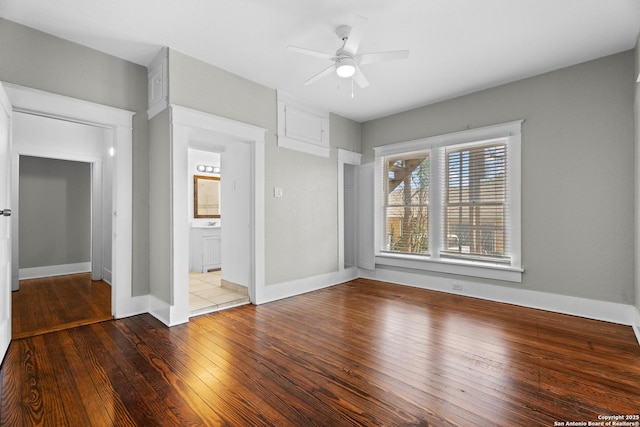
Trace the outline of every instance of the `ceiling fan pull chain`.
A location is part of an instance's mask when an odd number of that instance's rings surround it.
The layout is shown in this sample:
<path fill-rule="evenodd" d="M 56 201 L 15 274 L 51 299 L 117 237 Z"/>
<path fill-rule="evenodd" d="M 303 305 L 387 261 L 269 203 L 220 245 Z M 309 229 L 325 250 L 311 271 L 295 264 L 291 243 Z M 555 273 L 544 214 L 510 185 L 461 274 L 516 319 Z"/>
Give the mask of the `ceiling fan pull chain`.
<path fill-rule="evenodd" d="M 354 80 L 352 76 L 351 81 L 351 99 L 354 99 Z"/>

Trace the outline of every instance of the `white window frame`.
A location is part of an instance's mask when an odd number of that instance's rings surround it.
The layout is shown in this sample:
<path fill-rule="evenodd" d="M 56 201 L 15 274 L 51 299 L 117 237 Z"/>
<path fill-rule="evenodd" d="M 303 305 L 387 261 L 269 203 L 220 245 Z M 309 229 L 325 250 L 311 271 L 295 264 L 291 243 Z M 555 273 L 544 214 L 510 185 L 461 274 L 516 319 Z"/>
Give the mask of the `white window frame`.
<path fill-rule="evenodd" d="M 521 131 L 523 119 L 505 123 L 420 139 L 386 145 L 374 148 L 375 154 L 375 261 L 377 265 L 405 268 L 515 282 L 522 282 L 521 237 Z M 438 169 L 444 163 L 445 147 L 453 145 L 491 141 L 496 139 L 507 139 L 507 162 L 509 170 L 509 177 L 507 187 L 510 211 L 507 221 L 509 231 L 510 265 L 481 261 L 446 258 L 441 258 L 439 253 L 441 235 L 444 224 L 443 194 L 444 190 L 444 173 Z M 382 158 L 388 156 L 431 149 L 430 155 L 431 163 L 430 190 L 429 239 L 430 255 L 417 255 L 383 252 L 384 237 L 382 232 L 384 223 L 383 202 L 382 198 L 384 183 Z"/>

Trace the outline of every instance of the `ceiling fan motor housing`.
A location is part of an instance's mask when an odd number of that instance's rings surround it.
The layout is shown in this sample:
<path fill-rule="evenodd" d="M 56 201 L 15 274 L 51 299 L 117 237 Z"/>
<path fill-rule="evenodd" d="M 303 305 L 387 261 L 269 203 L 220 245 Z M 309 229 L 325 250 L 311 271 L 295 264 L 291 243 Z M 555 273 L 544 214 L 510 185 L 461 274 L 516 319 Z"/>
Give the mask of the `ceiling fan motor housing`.
<path fill-rule="evenodd" d="M 336 30 L 336 34 L 340 40 L 346 41 L 347 40 L 351 31 L 352 27 L 348 25 L 340 25 Z"/>

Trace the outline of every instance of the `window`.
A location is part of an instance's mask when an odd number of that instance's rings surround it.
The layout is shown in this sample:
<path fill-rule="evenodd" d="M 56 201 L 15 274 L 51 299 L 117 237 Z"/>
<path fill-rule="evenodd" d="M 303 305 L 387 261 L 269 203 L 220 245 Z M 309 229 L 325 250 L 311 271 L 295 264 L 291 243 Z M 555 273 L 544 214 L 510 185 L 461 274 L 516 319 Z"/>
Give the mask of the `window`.
<path fill-rule="evenodd" d="M 377 239 L 376 263 L 380 264 L 515 281 L 521 281 L 520 248 L 520 149 L 521 121 L 429 138 L 384 146 L 376 148 L 376 207 Z"/>
<path fill-rule="evenodd" d="M 384 192 L 385 202 L 385 250 L 391 252 L 422 254 L 428 254 L 429 247 L 428 236 L 429 196 L 429 175 L 430 169 L 428 152 L 420 152 L 407 155 L 385 157 L 386 178 L 386 187 Z"/>

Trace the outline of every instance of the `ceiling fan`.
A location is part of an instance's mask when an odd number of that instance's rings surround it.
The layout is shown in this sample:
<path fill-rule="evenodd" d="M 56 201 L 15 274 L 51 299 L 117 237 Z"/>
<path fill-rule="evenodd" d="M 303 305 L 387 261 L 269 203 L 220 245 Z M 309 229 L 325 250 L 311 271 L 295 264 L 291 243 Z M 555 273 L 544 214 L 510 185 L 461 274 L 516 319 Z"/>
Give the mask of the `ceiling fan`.
<path fill-rule="evenodd" d="M 409 50 L 365 53 L 358 54 L 358 50 L 366 29 L 367 19 L 361 16 L 357 16 L 352 26 L 342 25 L 336 29 L 336 34 L 343 44 L 334 55 L 296 46 L 289 46 L 286 48 L 290 51 L 308 55 L 331 61 L 332 64 L 304 82 L 304 85 L 309 85 L 326 76 L 334 72 L 341 78 L 351 78 L 362 88 L 368 87 L 369 83 L 359 66 L 379 62 L 403 59 L 408 58 L 409 54 Z"/>

